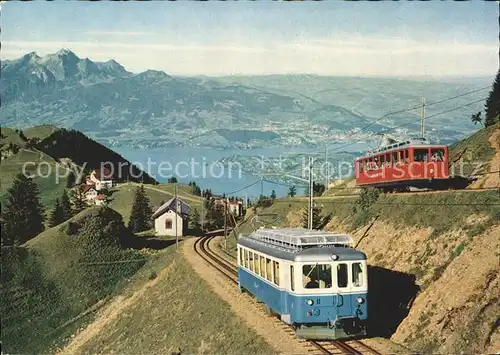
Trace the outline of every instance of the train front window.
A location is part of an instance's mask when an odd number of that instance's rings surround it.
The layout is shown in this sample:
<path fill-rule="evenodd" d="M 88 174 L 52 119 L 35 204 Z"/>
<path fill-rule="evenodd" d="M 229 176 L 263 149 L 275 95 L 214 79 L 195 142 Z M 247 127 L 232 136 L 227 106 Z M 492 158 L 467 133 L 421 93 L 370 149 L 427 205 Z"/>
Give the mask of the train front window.
<path fill-rule="evenodd" d="M 363 271 L 361 263 L 353 263 L 352 266 L 352 283 L 354 287 L 359 287 L 363 285 Z"/>
<path fill-rule="evenodd" d="M 397 152 L 393 152 L 392 155 L 392 165 L 395 166 L 397 165 L 398 161 L 398 154 Z"/>
<path fill-rule="evenodd" d="M 428 160 L 428 150 L 426 149 L 415 149 L 414 152 L 414 161 L 419 162 L 427 162 Z"/>
<path fill-rule="evenodd" d="M 444 149 L 432 149 L 431 152 L 431 161 L 440 162 L 444 161 Z"/>
<path fill-rule="evenodd" d="M 337 265 L 337 280 L 338 286 L 339 288 L 343 288 L 347 287 L 348 283 L 348 273 L 347 264 L 343 263 L 341 263 Z"/>
<path fill-rule="evenodd" d="M 332 287 L 332 269 L 330 264 L 317 264 L 313 265 L 303 265 L 303 288 L 312 289 L 324 289 Z"/>

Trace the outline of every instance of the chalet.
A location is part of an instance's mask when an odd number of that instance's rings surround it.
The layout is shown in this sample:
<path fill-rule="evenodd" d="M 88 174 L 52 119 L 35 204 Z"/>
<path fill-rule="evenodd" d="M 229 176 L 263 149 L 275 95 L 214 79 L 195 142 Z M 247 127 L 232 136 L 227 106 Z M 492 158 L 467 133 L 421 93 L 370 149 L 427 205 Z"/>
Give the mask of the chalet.
<path fill-rule="evenodd" d="M 106 196 L 103 194 L 99 194 L 95 186 L 96 185 L 89 185 L 85 184 L 81 186 L 80 194 L 83 199 L 83 200 L 89 204 L 102 205 L 106 203 Z"/>
<path fill-rule="evenodd" d="M 94 200 L 98 196 L 98 192 L 94 185 L 88 184 L 84 185 L 83 185 L 81 189 L 81 195 L 85 201 L 89 202 Z"/>
<path fill-rule="evenodd" d="M 102 190 L 104 188 L 111 188 L 113 185 L 113 177 L 109 169 L 104 168 L 102 169 L 94 169 L 91 173 L 87 179 L 87 184 L 91 185 L 95 185 L 95 189 L 98 191 Z"/>
<path fill-rule="evenodd" d="M 176 236 L 182 236 L 186 234 L 188 229 L 188 217 L 191 210 L 190 206 L 188 205 L 178 197 L 174 197 L 159 207 L 152 216 L 155 222 L 155 235 Z"/>
<path fill-rule="evenodd" d="M 242 216 L 243 212 L 243 208 L 242 203 L 241 201 L 229 201 L 229 212 L 233 214 L 234 216 L 238 217 Z"/>
<path fill-rule="evenodd" d="M 220 205 L 225 206 L 226 202 L 228 206 L 228 211 L 233 214 L 237 217 L 240 217 L 243 213 L 243 206 L 241 201 L 237 200 L 229 200 L 229 199 L 216 196 L 211 196 L 211 199 L 214 203 L 215 206 Z"/>

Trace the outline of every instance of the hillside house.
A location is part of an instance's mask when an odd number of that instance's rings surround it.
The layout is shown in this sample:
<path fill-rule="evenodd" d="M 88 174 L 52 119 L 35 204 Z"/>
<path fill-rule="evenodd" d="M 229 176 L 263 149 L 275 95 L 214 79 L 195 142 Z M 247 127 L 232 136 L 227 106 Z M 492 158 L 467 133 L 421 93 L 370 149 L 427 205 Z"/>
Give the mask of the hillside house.
<path fill-rule="evenodd" d="M 187 234 L 188 228 L 188 217 L 191 210 L 190 206 L 188 205 L 178 197 L 174 197 L 159 207 L 152 216 L 155 222 L 155 235 L 172 236 L 182 236 Z"/>
<path fill-rule="evenodd" d="M 229 212 L 233 214 L 234 216 L 238 217 L 242 216 L 243 212 L 242 203 L 241 201 L 229 201 Z"/>
<path fill-rule="evenodd" d="M 219 205 L 225 206 L 227 202 L 228 210 L 228 211 L 234 215 L 234 216 L 238 217 L 242 216 L 243 212 L 243 205 L 241 201 L 235 200 L 231 200 L 216 196 L 211 196 L 211 199 L 217 207 Z"/>
<path fill-rule="evenodd" d="M 113 177 L 109 169 L 104 168 L 102 169 L 94 169 L 88 177 L 87 180 L 87 184 L 90 185 L 95 185 L 95 190 L 99 191 L 105 188 L 112 188 L 113 184 Z"/>
<path fill-rule="evenodd" d="M 94 200 L 98 196 L 98 192 L 94 185 L 88 184 L 84 185 L 83 185 L 81 189 L 81 195 L 85 201 L 89 202 Z"/>
<path fill-rule="evenodd" d="M 94 185 L 83 185 L 82 184 L 80 194 L 81 192 L 81 196 L 86 203 L 92 205 L 102 205 L 106 203 L 106 199 L 105 195 L 101 194 L 100 195 Z"/>

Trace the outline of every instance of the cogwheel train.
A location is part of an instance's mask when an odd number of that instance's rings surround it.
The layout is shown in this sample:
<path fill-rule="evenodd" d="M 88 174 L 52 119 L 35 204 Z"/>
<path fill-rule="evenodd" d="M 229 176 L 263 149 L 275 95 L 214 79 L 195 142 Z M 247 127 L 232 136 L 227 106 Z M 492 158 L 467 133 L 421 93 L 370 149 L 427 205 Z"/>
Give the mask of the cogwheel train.
<path fill-rule="evenodd" d="M 448 146 L 432 144 L 425 138 L 414 138 L 401 142 L 392 142 L 355 160 L 355 176 L 357 185 L 363 187 L 374 187 L 386 191 L 407 191 L 411 189 L 435 189 L 464 188 L 470 181 L 466 178 L 459 176 L 451 176 L 449 172 L 449 165 Z"/>
<path fill-rule="evenodd" d="M 261 228 L 246 236 L 240 236 L 238 243 L 238 279 L 240 289 L 248 292 L 264 303 L 268 312 L 279 316 L 281 320 L 295 328 L 297 337 L 308 339 L 341 339 L 365 335 L 368 312 L 367 296 L 368 290 L 367 264 L 366 255 L 362 252 L 353 248 L 353 241 L 350 236 L 300 228 L 268 229 Z"/>

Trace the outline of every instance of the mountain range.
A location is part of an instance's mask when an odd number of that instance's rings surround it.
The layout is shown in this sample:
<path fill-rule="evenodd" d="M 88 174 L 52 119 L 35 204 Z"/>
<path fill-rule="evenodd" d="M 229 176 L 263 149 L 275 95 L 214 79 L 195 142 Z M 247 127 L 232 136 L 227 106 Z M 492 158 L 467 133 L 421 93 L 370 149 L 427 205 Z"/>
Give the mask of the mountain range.
<path fill-rule="evenodd" d="M 15 60 L 3 61 L 1 67 L 2 107 L 1 124 L 19 128 L 45 124 L 51 124 L 81 131 L 109 146 L 146 147 L 176 147 L 247 148 L 269 146 L 322 145 L 343 139 L 346 133 L 368 125 L 385 113 L 418 104 L 423 96 L 437 100 L 480 88 L 482 83 L 446 83 L 374 78 L 342 78 L 305 75 L 282 75 L 250 77 L 227 77 L 219 78 L 171 76 L 162 71 L 150 70 L 140 73 L 131 73 L 114 60 L 95 62 L 87 58 L 82 59 L 69 50 L 64 49 L 42 57 L 33 52 Z M 475 129 L 470 122 L 469 115 L 482 109 L 482 102 L 467 106 L 467 113 L 453 112 L 441 116 L 428 123 L 428 130 L 447 140 L 456 140 Z M 356 139 L 365 140 L 371 136 L 388 130 L 405 120 L 413 131 L 419 128 L 419 112 L 415 110 L 392 115 L 371 125 L 369 131 L 359 133 Z M 486 96 L 487 92 L 479 92 L 439 105 L 438 110 L 449 110 Z M 398 129 L 397 134 L 406 134 Z"/>

